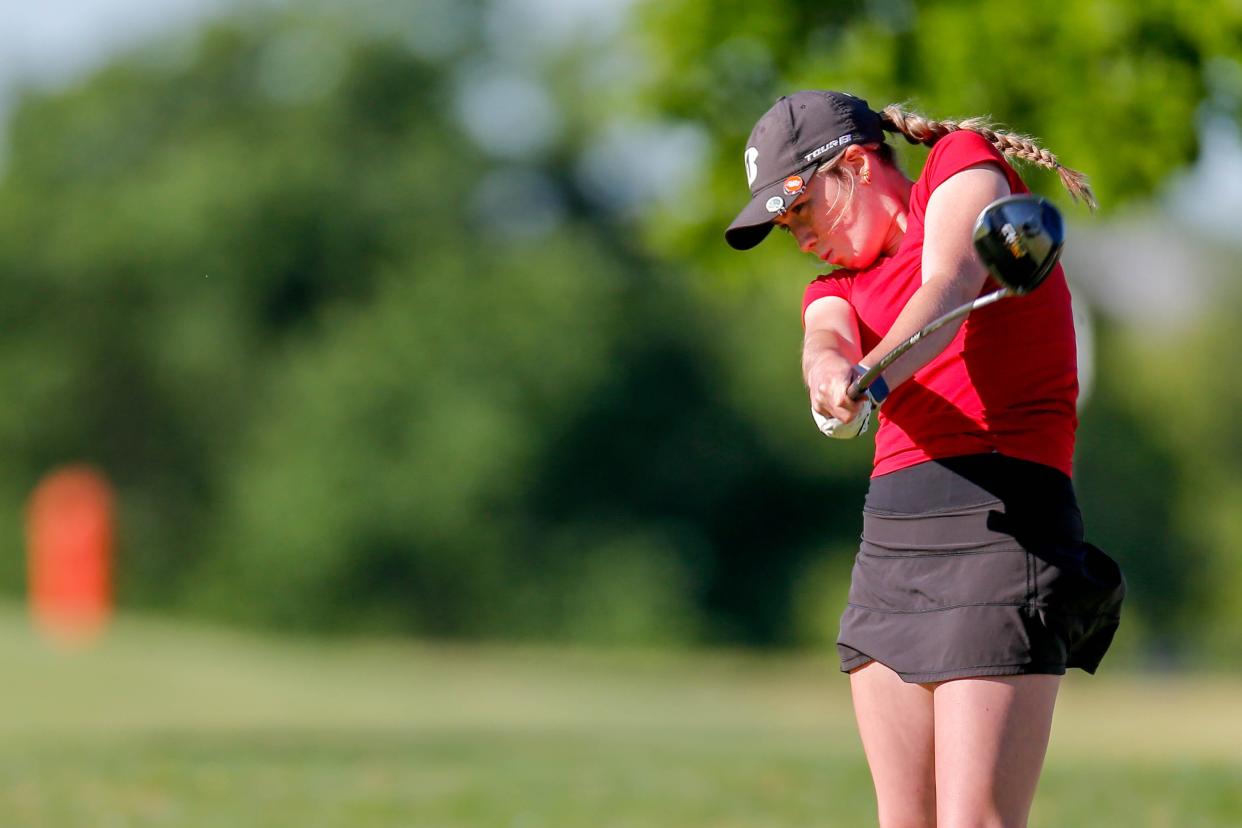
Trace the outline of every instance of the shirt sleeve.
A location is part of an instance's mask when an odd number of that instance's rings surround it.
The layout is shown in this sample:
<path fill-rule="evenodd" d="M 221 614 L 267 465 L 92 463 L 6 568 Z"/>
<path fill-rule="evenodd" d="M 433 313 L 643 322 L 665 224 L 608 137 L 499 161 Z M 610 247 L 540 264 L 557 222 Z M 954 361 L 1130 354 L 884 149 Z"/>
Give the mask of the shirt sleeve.
<path fill-rule="evenodd" d="M 804 292 L 802 308 L 802 321 L 805 329 L 805 314 L 807 309 L 811 304 L 819 299 L 831 296 L 842 298 L 849 302 L 851 297 L 853 279 L 833 274 L 826 274 L 818 277 L 808 284 Z"/>
<path fill-rule="evenodd" d="M 1024 193 L 1029 191 L 1016 172 L 996 147 L 980 134 L 969 130 L 958 130 L 941 139 L 933 146 L 911 197 L 911 208 L 920 222 L 924 220 L 927 203 L 935 189 L 950 177 L 976 164 L 992 162 L 1006 175 L 1011 193 Z"/>
<path fill-rule="evenodd" d="M 1000 151 L 980 134 L 969 130 L 959 130 L 948 135 L 936 143 L 929 155 L 925 174 L 930 190 L 934 191 L 938 186 L 950 177 L 968 167 L 982 162 L 993 161 L 1004 170 L 1009 166 Z"/>

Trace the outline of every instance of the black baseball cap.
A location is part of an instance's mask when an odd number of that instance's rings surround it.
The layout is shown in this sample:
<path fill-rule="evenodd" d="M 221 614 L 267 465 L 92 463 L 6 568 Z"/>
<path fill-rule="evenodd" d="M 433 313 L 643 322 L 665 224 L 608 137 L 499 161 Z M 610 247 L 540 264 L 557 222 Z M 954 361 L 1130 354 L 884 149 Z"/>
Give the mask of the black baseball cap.
<path fill-rule="evenodd" d="M 851 144 L 883 142 L 884 134 L 879 115 L 870 108 L 865 100 L 843 92 L 809 90 L 782 97 L 759 119 L 751 133 L 744 156 L 751 200 L 724 232 L 726 240 L 734 249 L 747 250 L 759 244 L 772 229 L 772 220 L 794 202 L 808 184 L 815 168 Z"/>

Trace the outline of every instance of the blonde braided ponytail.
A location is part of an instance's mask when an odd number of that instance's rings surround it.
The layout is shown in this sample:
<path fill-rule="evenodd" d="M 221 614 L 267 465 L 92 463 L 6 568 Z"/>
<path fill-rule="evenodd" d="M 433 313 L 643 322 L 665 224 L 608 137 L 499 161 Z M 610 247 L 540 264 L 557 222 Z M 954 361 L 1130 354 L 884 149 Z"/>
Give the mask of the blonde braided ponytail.
<path fill-rule="evenodd" d="M 1085 175 L 1060 163 L 1054 154 L 1040 146 L 1031 137 L 994 129 L 985 118 L 972 118 L 959 121 L 936 121 L 906 110 L 895 104 L 890 104 L 879 113 L 882 126 L 885 130 L 901 134 L 910 143 L 930 146 L 953 131 L 968 130 L 980 134 L 1006 156 L 1023 160 L 1055 171 L 1072 198 L 1083 201 L 1091 210 L 1096 210 L 1097 202 Z"/>

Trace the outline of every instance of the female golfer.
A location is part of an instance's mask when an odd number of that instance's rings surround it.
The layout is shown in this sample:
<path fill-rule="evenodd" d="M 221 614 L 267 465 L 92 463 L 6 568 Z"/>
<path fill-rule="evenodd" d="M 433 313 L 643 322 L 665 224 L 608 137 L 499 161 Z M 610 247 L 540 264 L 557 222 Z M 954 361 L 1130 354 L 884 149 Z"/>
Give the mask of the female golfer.
<path fill-rule="evenodd" d="M 1020 158 L 1057 171 L 1070 193 L 1094 206 L 1087 182 L 1029 139 L 991 129 L 981 121 L 935 122 L 892 105 L 877 113 L 858 97 L 836 92 L 806 91 L 782 98 L 757 122 L 744 154 L 752 199 L 725 233 L 732 247 L 748 250 L 777 226 L 791 235 L 802 250 L 839 269 L 813 280 L 805 291 L 803 368 L 813 410 L 833 437 L 852 437 L 864 430 L 872 407 L 879 407 L 874 468 L 863 511 L 863 531 L 838 640 L 842 670 L 849 673 L 859 731 L 876 788 L 880 826 L 1025 826 L 1045 753 L 1060 676 L 1071 666 L 1094 672 L 1116 629 L 1125 584 L 1115 563 L 1086 541 L 1070 477 L 1076 425 L 1076 351 L 1068 289 L 1060 266 L 1032 294 L 991 305 L 933 334 L 892 365 L 861 402 L 847 396 L 847 386 L 883 355 L 934 319 L 995 287 L 972 249 L 972 229 L 981 209 L 1002 196 L 1029 191 L 1004 156 Z M 920 176 L 913 182 L 898 169 L 885 130 L 932 147 Z"/>

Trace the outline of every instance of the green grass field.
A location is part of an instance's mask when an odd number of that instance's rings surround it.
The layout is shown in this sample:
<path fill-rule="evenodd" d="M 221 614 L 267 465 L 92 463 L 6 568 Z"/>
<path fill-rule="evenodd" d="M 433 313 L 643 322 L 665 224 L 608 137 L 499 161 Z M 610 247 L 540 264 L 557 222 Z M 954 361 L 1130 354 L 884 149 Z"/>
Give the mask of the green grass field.
<path fill-rule="evenodd" d="M 20 610 L 0 610 L 5 702 L 0 709 L 0 826 L 351 826 L 558 828 L 562 826 L 759 828 L 874 825 L 871 788 L 848 708 L 847 688 L 829 656 L 792 658 L 726 654 L 610 654 L 546 649 L 440 647 L 407 643 L 278 639 L 142 619 L 122 619 L 99 646 L 84 652 L 55 652 L 34 638 Z M 1063 689 L 1046 771 L 1032 818 L 1033 826 L 1242 826 L 1242 679 L 1071 676 Z"/>

